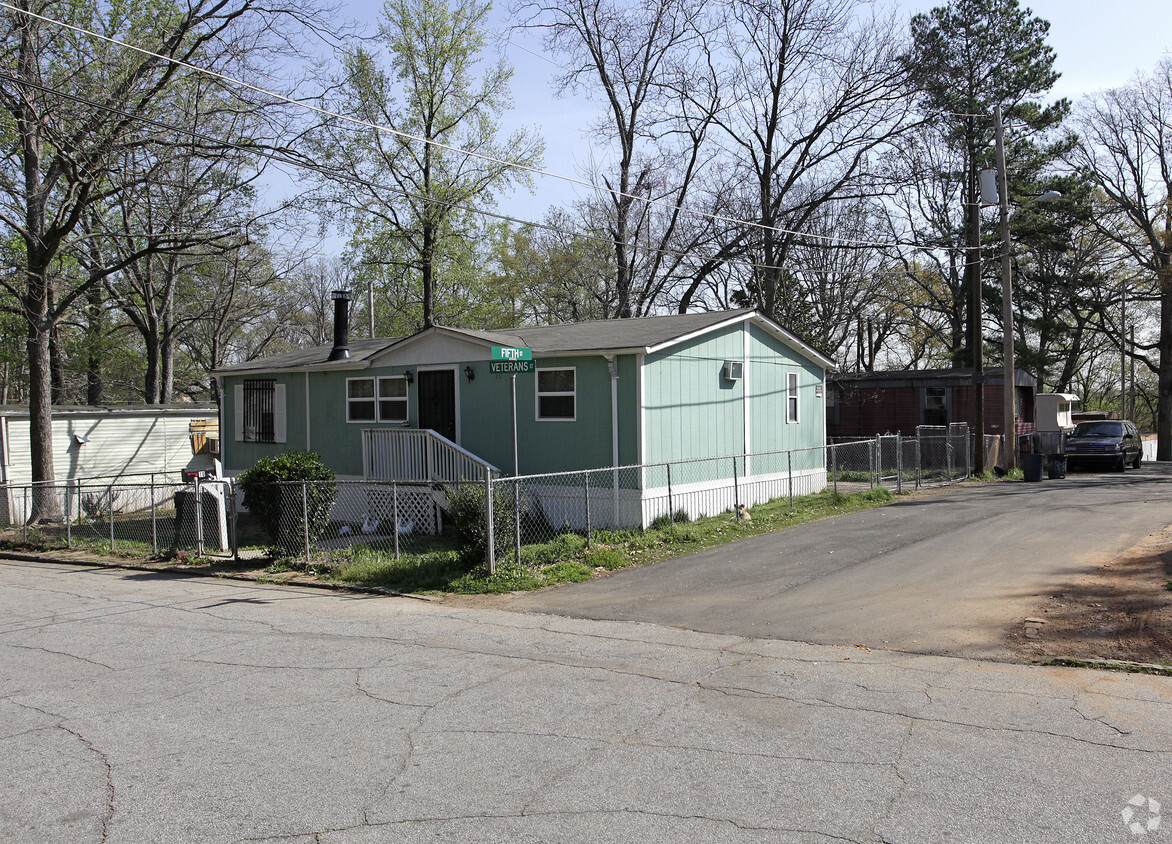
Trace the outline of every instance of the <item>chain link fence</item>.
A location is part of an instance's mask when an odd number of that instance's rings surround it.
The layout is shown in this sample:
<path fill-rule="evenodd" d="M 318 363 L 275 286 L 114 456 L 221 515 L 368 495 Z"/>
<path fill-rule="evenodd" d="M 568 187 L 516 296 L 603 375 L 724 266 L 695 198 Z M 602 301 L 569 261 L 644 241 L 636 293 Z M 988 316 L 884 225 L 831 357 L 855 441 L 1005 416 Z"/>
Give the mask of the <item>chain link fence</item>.
<path fill-rule="evenodd" d="M 311 564 L 377 555 L 387 557 L 456 548 L 475 551 L 481 560 L 526 560 L 525 547 L 547 544 L 573 533 L 587 542 L 598 532 L 636 532 L 788 499 L 791 510 L 795 498 L 829 489 L 844 494 L 882 486 L 898 492 L 927 485 L 952 483 L 971 475 L 972 438 L 966 426 L 920 429 L 915 437 L 892 435 L 832 442 L 823 447 L 519 477 L 487 477 L 456 482 L 372 481 L 288 482 L 272 484 L 263 495 L 246 503 L 241 489 L 230 479 L 200 480 L 192 484 L 163 482 L 154 476 L 74 480 L 57 484 L 1 486 L 0 521 L 9 526 L 6 534 L 106 552 L 150 556 L 186 550 L 207 557 L 276 556 Z M 32 527 L 26 524 L 32 512 L 51 515 Z"/>
<path fill-rule="evenodd" d="M 104 479 L 79 479 L 56 483 L 0 486 L 0 521 L 9 526 L 7 533 L 27 543 L 32 542 L 134 556 L 157 556 L 168 551 L 193 551 L 202 556 L 233 556 L 236 506 L 231 480 L 207 480 L 194 484 L 167 482 L 152 474 Z M 41 517 L 37 524 L 27 524 L 34 511 Z"/>
<path fill-rule="evenodd" d="M 486 509 L 487 530 L 492 539 L 492 560 L 525 560 L 525 546 L 554 542 L 571 533 L 590 539 L 597 531 L 638 531 L 702 518 L 787 498 L 792 510 L 794 498 L 830 489 L 845 494 L 882 486 L 898 492 L 928 485 L 953 483 L 971 475 L 971 438 L 966 425 L 923 431 L 917 438 L 892 435 L 835 442 L 823 447 L 634 466 L 495 479 L 490 482 L 495 506 Z"/>

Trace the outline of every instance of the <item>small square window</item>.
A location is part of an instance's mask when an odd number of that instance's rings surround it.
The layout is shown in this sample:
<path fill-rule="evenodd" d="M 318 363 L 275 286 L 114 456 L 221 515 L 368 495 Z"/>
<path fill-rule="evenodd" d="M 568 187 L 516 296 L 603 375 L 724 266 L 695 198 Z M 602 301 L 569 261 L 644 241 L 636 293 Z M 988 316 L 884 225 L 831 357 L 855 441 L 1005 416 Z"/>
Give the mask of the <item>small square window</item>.
<path fill-rule="evenodd" d="M 374 395 L 374 378 L 362 378 L 358 379 L 347 379 L 347 422 L 372 422 L 376 420 L 376 403 Z"/>
<path fill-rule="evenodd" d="M 537 420 L 550 420 L 573 421 L 576 417 L 576 368 L 540 369 L 536 372 L 537 398 Z"/>

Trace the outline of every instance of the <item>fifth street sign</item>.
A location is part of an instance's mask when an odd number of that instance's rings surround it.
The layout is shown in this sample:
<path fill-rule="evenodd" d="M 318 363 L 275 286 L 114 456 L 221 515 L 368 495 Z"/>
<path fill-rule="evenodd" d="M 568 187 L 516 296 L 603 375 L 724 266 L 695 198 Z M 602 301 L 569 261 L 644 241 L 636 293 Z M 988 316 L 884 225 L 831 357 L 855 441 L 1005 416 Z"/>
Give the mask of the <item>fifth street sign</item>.
<path fill-rule="evenodd" d="M 491 349 L 491 360 L 496 361 L 532 361 L 532 350 L 529 348 L 492 346 Z"/>
<path fill-rule="evenodd" d="M 490 371 L 495 374 L 531 373 L 535 371 L 535 361 L 531 360 L 503 360 L 490 362 Z"/>

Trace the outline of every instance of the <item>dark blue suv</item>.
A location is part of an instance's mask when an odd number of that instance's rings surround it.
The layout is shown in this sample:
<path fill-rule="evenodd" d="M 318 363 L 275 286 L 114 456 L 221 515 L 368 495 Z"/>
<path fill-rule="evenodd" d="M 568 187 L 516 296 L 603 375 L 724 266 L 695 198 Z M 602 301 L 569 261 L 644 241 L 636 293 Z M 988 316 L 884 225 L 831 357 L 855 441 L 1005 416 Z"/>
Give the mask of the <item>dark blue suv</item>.
<path fill-rule="evenodd" d="M 1094 464 L 1108 466 L 1123 472 L 1127 466 L 1138 469 L 1141 465 L 1143 450 L 1140 433 L 1134 424 L 1127 420 L 1098 420 L 1080 422 L 1067 437 L 1065 447 L 1067 462 L 1069 466 Z"/>

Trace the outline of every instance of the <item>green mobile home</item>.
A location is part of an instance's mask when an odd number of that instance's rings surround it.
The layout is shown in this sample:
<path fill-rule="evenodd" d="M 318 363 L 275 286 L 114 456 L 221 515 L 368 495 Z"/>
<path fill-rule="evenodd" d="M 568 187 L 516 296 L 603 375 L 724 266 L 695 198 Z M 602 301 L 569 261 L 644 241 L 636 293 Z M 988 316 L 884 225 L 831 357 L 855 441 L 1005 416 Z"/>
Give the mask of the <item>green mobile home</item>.
<path fill-rule="evenodd" d="M 334 343 L 220 369 L 224 472 L 234 476 L 264 456 L 288 450 L 315 450 L 342 478 L 442 480 L 434 454 L 446 453 L 446 473 L 474 477 L 481 466 L 507 474 L 536 475 L 800 449 L 819 455 L 798 470 L 759 463 L 692 465 L 689 476 L 677 478 L 672 505 L 699 516 L 733 506 L 704 493 L 735 471 L 743 474 L 741 502 L 751 504 L 782 493 L 791 474 L 800 474 L 799 493 L 821 489 L 826 482 L 820 447 L 825 443 L 824 388 L 830 360 L 752 309 L 489 331 L 433 327 L 408 337 L 345 342 L 346 326 L 336 327 Z M 645 524 L 666 506 L 659 469 L 650 466 L 611 484 L 612 507 L 639 510 L 636 520 Z M 494 373 L 493 347 L 532 349 L 533 370 L 515 375 Z M 560 508 L 553 483 L 542 505 L 553 524 L 578 521 L 577 514 Z M 516 466 L 514 462 L 513 377 L 515 381 Z M 429 468 L 419 475 L 426 451 Z"/>

